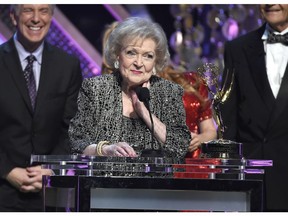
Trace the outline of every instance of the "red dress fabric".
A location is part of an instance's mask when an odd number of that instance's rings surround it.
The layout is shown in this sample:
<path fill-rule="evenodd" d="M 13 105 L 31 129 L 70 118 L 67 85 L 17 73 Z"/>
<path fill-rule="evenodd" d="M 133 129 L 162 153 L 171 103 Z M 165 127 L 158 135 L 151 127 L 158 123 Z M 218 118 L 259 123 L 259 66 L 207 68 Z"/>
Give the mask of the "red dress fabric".
<path fill-rule="evenodd" d="M 207 119 L 212 118 L 212 114 L 211 101 L 209 101 L 203 104 L 201 104 L 201 100 L 193 93 L 184 92 L 183 99 L 184 106 L 186 113 L 186 123 L 189 128 L 190 131 L 194 133 L 199 133 L 199 128 L 198 126 L 200 122 Z M 202 80 L 199 84 L 199 89 L 196 89 L 198 92 L 203 101 L 207 101 L 208 99 L 208 90 L 205 84 L 204 84 Z M 199 76 L 197 73 L 193 72 L 186 72 L 185 75 L 186 79 L 189 81 L 192 86 L 198 81 L 199 83 Z M 197 157 L 201 154 L 199 147 L 198 149 L 192 152 L 187 153 L 186 158 L 199 158 Z"/>
<path fill-rule="evenodd" d="M 194 72 L 185 72 L 185 77 L 193 87 L 196 82 L 200 82 L 198 87 L 196 90 L 201 98 L 201 99 L 193 93 L 187 92 L 185 90 L 183 97 L 183 102 L 186 113 L 186 123 L 190 131 L 194 133 L 199 133 L 199 127 L 200 122 L 207 119 L 212 118 L 212 114 L 211 101 L 208 96 L 208 90 L 204 83 L 199 81 L 199 75 Z M 181 171 L 177 172 L 176 170 L 174 173 L 174 178 L 192 178 L 205 179 L 209 178 L 209 174 L 205 170 L 210 167 L 203 165 L 194 165 L 190 166 L 184 165 L 174 165 L 175 170 L 182 168 L 184 168 L 185 172 Z M 201 151 L 199 147 L 198 149 L 192 152 L 188 152 L 186 155 L 186 164 L 192 164 L 188 159 L 195 158 L 199 158 Z M 180 212 L 194 212 L 207 211 L 205 210 L 197 210 L 184 210 Z M 203 170 L 203 172 L 199 172 L 199 169 Z"/>

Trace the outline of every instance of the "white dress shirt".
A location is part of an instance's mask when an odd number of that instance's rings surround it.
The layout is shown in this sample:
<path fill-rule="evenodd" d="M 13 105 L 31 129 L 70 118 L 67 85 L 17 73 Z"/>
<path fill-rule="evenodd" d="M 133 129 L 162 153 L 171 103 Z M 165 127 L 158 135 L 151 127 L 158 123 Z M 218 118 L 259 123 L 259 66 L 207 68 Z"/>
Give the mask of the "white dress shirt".
<path fill-rule="evenodd" d="M 287 66 L 288 58 L 288 46 L 281 43 L 267 44 L 266 40 L 267 40 L 269 31 L 274 33 L 276 34 L 280 34 L 282 35 L 288 32 L 288 28 L 281 32 L 280 33 L 275 31 L 268 25 L 266 25 L 266 29 L 262 37 L 263 42 L 266 55 L 266 66 L 267 74 L 271 89 L 275 98 L 277 98 L 277 97 L 285 70 Z"/>
<path fill-rule="evenodd" d="M 23 72 L 24 74 L 24 70 L 28 63 L 29 62 L 25 59 L 31 54 L 35 55 L 36 61 L 33 62 L 33 72 L 35 80 L 36 86 L 36 90 L 38 90 L 39 85 L 41 68 L 42 58 L 42 54 L 44 46 L 44 42 L 32 53 L 26 51 L 22 45 L 17 39 L 16 33 L 15 33 L 13 38 L 15 43 L 16 48 L 18 52 L 19 57 Z"/>

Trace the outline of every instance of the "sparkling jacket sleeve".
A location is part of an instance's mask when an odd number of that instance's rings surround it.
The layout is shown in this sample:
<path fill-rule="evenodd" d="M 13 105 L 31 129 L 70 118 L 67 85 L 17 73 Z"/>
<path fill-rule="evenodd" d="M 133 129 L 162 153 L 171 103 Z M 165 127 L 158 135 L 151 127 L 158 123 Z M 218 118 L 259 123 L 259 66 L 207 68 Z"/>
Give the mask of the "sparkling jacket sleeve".
<path fill-rule="evenodd" d="M 111 143 L 122 142 L 121 133 L 123 129 L 122 121 L 123 115 L 123 110 L 121 92 L 121 88 L 114 75 L 106 75 L 84 80 L 78 98 L 78 112 L 71 122 L 69 130 L 72 151 L 75 153 L 82 153 L 85 148 L 91 144 L 96 144 L 102 140 L 107 140 Z M 176 158 L 183 158 L 186 153 L 190 139 L 190 133 L 185 121 L 185 113 L 182 98 L 183 92 L 182 88 L 178 85 L 163 79 L 153 76 L 150 81 L 150 108 L 152 113 L 166 125 L 166 142 L 163 147 L 165 156 Z M 142 131 L 133 131 L 134 136 L 140 136 L 145 137 L 145 140 L 151 140 L 151 131 L 144 126 Z"/>

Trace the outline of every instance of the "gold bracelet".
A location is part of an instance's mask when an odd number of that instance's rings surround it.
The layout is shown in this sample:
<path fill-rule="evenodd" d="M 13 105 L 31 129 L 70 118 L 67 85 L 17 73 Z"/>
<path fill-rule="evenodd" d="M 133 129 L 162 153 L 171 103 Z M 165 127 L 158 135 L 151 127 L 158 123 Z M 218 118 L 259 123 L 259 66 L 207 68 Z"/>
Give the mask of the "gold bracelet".
<path fill-rule="evenodd" d="M 99 156 L 104 156 L 102 152 L 102 150 L 103 146 L 111 144 L 108 142 L 110 141 L 101 141 L 97 144 L 96 149 L 96 154 Z"/>

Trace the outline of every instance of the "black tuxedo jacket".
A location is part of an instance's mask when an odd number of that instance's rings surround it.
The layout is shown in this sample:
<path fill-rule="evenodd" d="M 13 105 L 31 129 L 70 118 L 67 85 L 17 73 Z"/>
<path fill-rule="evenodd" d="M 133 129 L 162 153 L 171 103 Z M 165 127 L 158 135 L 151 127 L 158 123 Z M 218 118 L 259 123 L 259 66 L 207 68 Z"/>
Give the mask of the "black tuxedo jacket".
<path fill-rule="evenodd" d="M 225 70 L 224 77 L 228 70 L 235 72 L 235 82 L 229 99 L 221 108 L 224 124 L 227 130 L 224 134 L 224 138 L 238 141 L 243 143 L 244 149 L 244 157 L 253 159 L 269 159 L 273 160 L 273 168 L 266 168 L 265 178 L 267 201 L 267 208 L 271 210 L 288 210 L 288 66 L 286 69 L 277 98 L 275 99 L 269 84 L 265 63 L 265 54 L 263 42 L 261 38 L 265 29 L 265 25 L 258 29 L 234 40 L 225 44 Z"/>
<path fill-rule="evenodd" d="M 77 100 L 78 92 L 82 82 L 82 78 L 79 60 L 72 56 L 57 48 L 45 43 L 42 58 L 41 72 L 36 102 L 35 111 L 32 111 L 30 100 L 23 73 L 17 51 L 15 47 L 13 39 L 11 39 L 0 46 L 0 205 L 15 205 L 19 194 L 3 177 L 15 167 L 26 167 L 30 166 L 30 158 L 31 154 L 69 154 L 70 150 L 67 141 L 68 136 L 67 132 L 70 120 L 75 114 L 77 110 Z"/>

